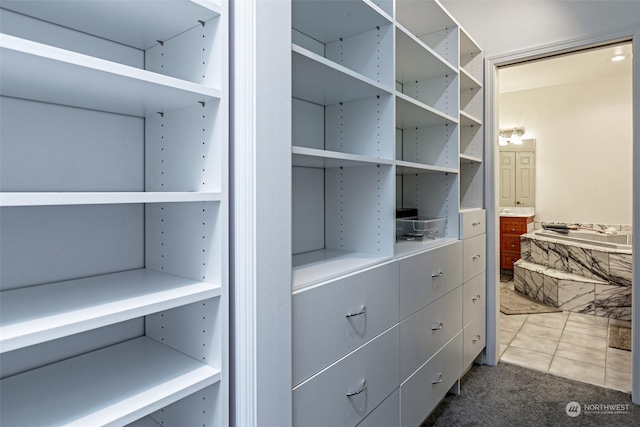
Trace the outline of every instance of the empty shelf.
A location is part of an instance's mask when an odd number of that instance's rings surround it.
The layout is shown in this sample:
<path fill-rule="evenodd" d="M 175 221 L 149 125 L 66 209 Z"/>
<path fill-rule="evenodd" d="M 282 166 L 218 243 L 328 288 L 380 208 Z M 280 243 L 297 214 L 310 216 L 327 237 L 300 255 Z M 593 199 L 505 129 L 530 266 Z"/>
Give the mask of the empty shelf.
<path fill-rule="evenodd" d="M 292 147 L 293 161 L 293 166 L 325 168 L 348 167 L 352 167 L 365 166 L 373 164 L 386 165 L 394 164 L 392 160 L 388 159 L 375 158 L 357 155 L 331 151 L 294 146 Z"/>
<path fill-rule="evenodd" d="M 219 285 L 192 280 L 147 269 L 140 269 L 5 291 L 0 294 L 0 351 L 5 352 L 115 323 L 202 300 L 219 296 L 221 291 Z"/>
<path fill-rule="evenodd" d="M 6 96 L 143 117 L 160 112 L 165 112 L 192 106 L 198 103 L 220 98 L 220 90 L 168 76 L 38 43 L 0 33 L 0 54 L 3 68 L 0 77 L 0 94 Z"/>
<path fill-rule="evenodd" d="M 35 206 L 112 204 L 149 203 L 182 202 L 220 201 L 221 197 L 220 193 L 210 192 L 5 192 L 0 194 L 0 207 L 17 206 Z"/>
<path fill-rule="evenodd" d="M 220 381 L 220 371 L 183 354 L 147 337 L 141 337 L 4 379 L 0 383 L 1 390 L 0 423 L 3 427 L 59 425 L 83 427 L 88 426 L 108 426 L 123 425 L 137 420 L 188 395 Z"/>
<path fill-rule="evenodd" d="M 30 1 L 2 0 L 2 7 L 23 14 L 100 37 L 144 50 L 158 44 L 158 40 L 166 40 L 181 33 L 187 29 L 199 25 L 198 21 L 206 21 L 219 15 L 222 7 L 216 2 L 209 0 L 184 0 L 162 1 L 154 3 L 152 8 L 147 1 Z"/>

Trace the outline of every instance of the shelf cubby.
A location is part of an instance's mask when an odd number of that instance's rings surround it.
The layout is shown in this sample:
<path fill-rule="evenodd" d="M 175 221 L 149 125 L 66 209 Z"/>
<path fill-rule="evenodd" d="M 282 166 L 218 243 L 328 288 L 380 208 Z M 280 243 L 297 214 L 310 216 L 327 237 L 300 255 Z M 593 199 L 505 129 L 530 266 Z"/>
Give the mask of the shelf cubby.
<path fill-rule="evenodd" d="M 478 159 L 478 161 L 482 161 L 484 157 L 483 136 L 483 126 L 477 122 L 471 121 L 467 121 L 461 114 L 460 135 L 460 151 L 461 157 L 467 156 L 470 158 Z"/>
<path fill-rule="evenodd" d="M 470 76 L 478 82 L 482 82 L 483 78 L 483 60 L 482 51 L 478 46 L 464 30 L 460 29 L 460 67 Z"/>
<path fill-rule="evenodd" d="M 306 49 L 326 59 L 367 77 L 391 88 L 393 81 L 393 26 L 389 17 L 383 15 L 368 1 L 311 1 L 297 0 L 292 2 L 293 43 Z"/>
<path fill-rule="evenodd" d="M 392 256 L 394 239 L 393 212 L 387 207 L 392 205 L 393 191 L 393 179 L 392 166 L 383 164 L 365 164 L 355 167 L 329 167 L 323 168 L 293 167 L 293 288 L 296 289 L 349 272 Z"/>
<path fill-rule="evenodd" d="M 293 97 L 293 146 L 297 147 L 317 150 L 318 155 L 325 156 L 319 150 L 373 158 L 393 160 L 393 104 L 392 95 L 382 92 L 382 94 L 350 101 L 346 98 L 344 102 L 340 101 L 328 104 L 319 104 Z M 309 155 L 314 152 L 307 150 L 305 154 Z"/>
<path fill-rule="evenodd" d="M 473 158 L 467 156 L 463 157 L 461 155 L 460 166 L 460 209 L 482 208 L 484 205 L 484 200 L 483 196 L 484 192 L 484 170 L 481 159 Z"/>
<path fill-rule="evenodd" d="M 449 116 L 455 116 L 458 112 L 458 71 L 411 34 L 405 31 L 400 27 L 396 28 L 396 88 L 401 92 Z"/>
<path fill-rule="evenodd" d="M 458 25 L 454 19 L 436 2 L 430 1 L 398 0 L 396 3 L 396 19 L 398 24 L 405 28 L 418 39 L 428 46 L 451 65 L 456 68 L 458 67 Z"/>
<path fill-rule="evenodd" d="M 447 225 L 444 237 L 458 239 L 458 183 L 459 177 L 456 169 L 421 169 L 414 167 L 397 167 L 396 188 L 396 208 L 417 208 L 420 216 L 439 218 L 447 218 Z"/>

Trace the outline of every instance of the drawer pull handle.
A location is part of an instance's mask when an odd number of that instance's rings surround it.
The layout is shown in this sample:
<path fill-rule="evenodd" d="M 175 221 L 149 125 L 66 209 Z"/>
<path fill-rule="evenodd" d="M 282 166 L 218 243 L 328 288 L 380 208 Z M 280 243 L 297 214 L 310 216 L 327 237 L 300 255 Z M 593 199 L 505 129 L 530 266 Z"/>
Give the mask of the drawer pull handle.
<path fill-rule="evenodd" d="M 360 394 L 366 390 L 368 386 L 365 378 L 363 381 L 363 385 L 359 390 L 352 392 L 347 392 L 346 395 L 347 397 L 351 397 Z"/>
<path fill-rule="evenodd" d="M 511 231 L 514 232 L 515 232 L 515 228 L 512 228 Z"/>
<path fill-rule="evenodd" d="M 481 337 L 478 333 L 478 335 L 476 335 L 472 341 L 473 343 L 474 344 L 481 339 Z"/>
<path fill-rule="evenodd" d="M 476 227 L 474 226 L 477 226 L 481 224 L 481 222 L 473 222 L 472 225 L 472 226 Z"/>
<path fill-rule="evenodd" d="M 349 318 L 361 315 L 366 313 L 366 309 L 367 310 L 365 305 L 363 305 L 360 311 L 353 313 L 348 313 L 344 316 L 347 318 Z"/>
<path fill-rule="evenodd" d="M 432 384 L 437 384 L 442 383 L 444 379 L 444 375 L 441 373 L 440 372 L 438 379 L 432 382 Z"/>
<path fill-rule="evenodd" d="M 444 323 L 440 322 L 437 325 L 433 326 L 432 327 L 432 331 L 434 331 L 439 330 L 443 328 L 443 324 Z"/>
<path fill-rule="evenodd" d="M 515 248 L 515 244 L 512 244 L 512 248 Z"/>
<path fill-rule="evenodd" d="M 441 271 L 439 272 L 431 275 L 433 276 L 430 277 L 435 278 L 443 276 L 444 273 Z"/>
<path fill-rule="evenodd" d="M 481 255 L 479 254 L 474 256 L 473 255 L 472 260 L 476 261 L 474 260 L 477 260 L 481 258 Z"/>
<path fill-rule="evenodd" d="M 476 302 L 481 299 L 481 295 L 479 294 L 477 295 L 476 296 L 472 298 L 472 302 Z"/>

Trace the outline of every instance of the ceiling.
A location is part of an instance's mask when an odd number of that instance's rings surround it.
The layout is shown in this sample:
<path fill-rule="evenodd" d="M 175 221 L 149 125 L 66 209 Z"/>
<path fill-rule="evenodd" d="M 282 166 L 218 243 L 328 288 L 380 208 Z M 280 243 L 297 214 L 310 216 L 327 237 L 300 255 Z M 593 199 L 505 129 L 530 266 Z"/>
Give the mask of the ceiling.
<path fill-rule="evenodd" d="M 600 48 L 596 48 L 586 51 L 520 64 L 499 69 L 499 92 L 504 93 L 579 82 L 596 81 L 606 76 L 629 74 L 632 72 L 631 43 Z M 618 62 L 611 61 L 612 57 L 619 53 L 625 54 L 626 58 Z"/>

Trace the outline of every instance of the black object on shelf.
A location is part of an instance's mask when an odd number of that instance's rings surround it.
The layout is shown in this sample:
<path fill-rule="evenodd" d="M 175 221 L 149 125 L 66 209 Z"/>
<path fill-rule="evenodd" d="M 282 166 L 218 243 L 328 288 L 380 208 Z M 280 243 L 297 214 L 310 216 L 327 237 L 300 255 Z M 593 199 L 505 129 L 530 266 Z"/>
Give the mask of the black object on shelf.
<path fill-rule="evenodd" d="M 401 209 L 396 209 L 396 218 L 402 218 L 417 217 L 418 215 L 418 210 L 415 208 L 399 208 Z"/>

